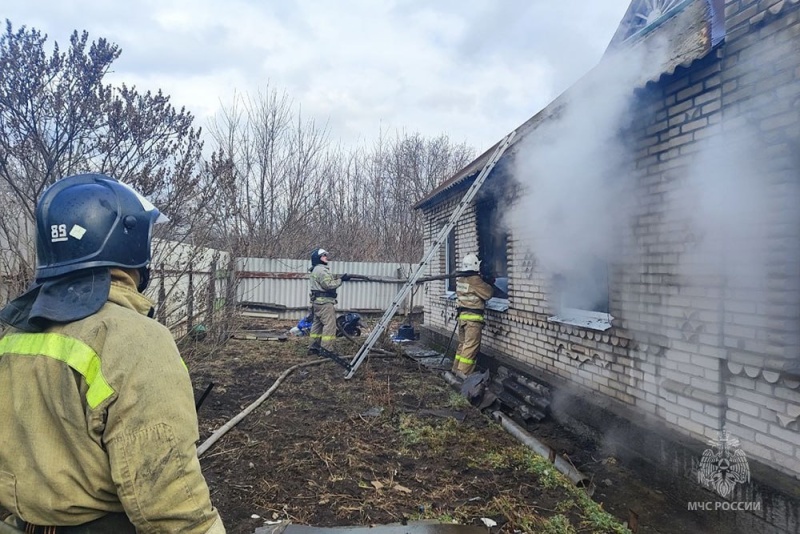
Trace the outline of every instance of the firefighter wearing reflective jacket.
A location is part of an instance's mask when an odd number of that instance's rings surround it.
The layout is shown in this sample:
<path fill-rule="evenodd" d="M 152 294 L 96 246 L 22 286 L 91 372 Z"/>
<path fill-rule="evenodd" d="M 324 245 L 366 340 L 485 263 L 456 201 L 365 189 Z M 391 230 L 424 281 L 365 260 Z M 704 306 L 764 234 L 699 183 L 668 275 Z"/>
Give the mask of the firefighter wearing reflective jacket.
<path fill-rule="evenodd" d="M 58 532 L 125 534 L 139 532 L 225 533 L 222 521 L 212 502 L 197 456 L 198 426 L 190 377 L 169 330 L 152 319 L 152 303 L 141 293 L 148 284 L 152 225 L 167 220 L 153 205 L 129 187 L 106 175 L 86 174 L 61 179 L 44 192 L 36 208 L 37 242 L 37 270 L 32 287 L 0 311 L 0 320 L 11 327 L 0 340 L 0 506 L 13 513 L 5 522 L 29 533 Z"/>
<path fill-rule="evenodd" d="M 485 302 L 491 298 L 493 293 L 493 287 L 480 276 L 480 261 L 475 253 L 470 253 L 463 258 L 461 271 L 456 279 L 456 286 L 458 321 L 459 342 L 452 369 L 454 373 L 465 376 L 473 372 L 480 347 L 484 316 Z"/>
<path fill-rule="evenodd" d="M 319 248 L 314 251 L 311 256 L 310 293 L 313 319 L 310 333 L 311 343 L 308 350 L 308 354 L 318 354 L 322 351 L 331 351 L 333 341 L 336 339 L 336 316 L 335 305 L 337 301 L 337 290 L 343 281 L 347 281 L 351 278 L 348 274 L 336 275 L 332 274 L 328 265 L 329 254 L 325 249 Z"/>

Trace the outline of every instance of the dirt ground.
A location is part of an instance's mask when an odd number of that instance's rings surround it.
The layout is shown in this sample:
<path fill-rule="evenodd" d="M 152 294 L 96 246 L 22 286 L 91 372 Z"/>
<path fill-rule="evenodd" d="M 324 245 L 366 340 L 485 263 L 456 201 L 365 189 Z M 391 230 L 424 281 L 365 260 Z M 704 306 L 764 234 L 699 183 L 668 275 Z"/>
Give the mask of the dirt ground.
<path fill-rule="evenodd" d="M 483 517 L 497 522 L 491 533 L 531 532 L 558 533 L 585 532 L 627 532 L 625 526 L 630 519 L 640 534 L 683 534 L 732 532 L 715 517 L 687 511 L 686 502 L 710 498 L 701 491 L 679 495 L 674 487 L 657 487 L 646 474 L 633 472 L 592 442 L 569 432 L 549 418 L 527 430 L 567 459 L 593 482 L 592 498 L 556 472 L 548 461 L 531 452 L 463 398 L 436 372 L 400 354 L 402 347 L 385 341 L 379 347 L 396 355 L 366 359 L 351 380 L 344 380 L 345 370 L 330 360 L 305 355 L 309 338 L 288 336 L 284 342 L 231 339 L 219 349 L 209 349 L 208 343 L 187 342 L 181 345 L 198 395 L 212 382 L 216 384 L 199 411 L 201 442 L 270 389 L 281 374 L 294 365 L 317 361 L 321 364 L 292 371 L 267 399 L 203 454 L 200 459 L 217 505 L 230 533 L 249 534 L 267 521 L 284 520 L 318 526 L 383 524 L 425 519 L 481 525 Z M 286 333 L 295 323 L 272 321 L 247 327 Z M 340 337 L 335 350 L 349 359 L 358 351 L 358 345 Z"/>
<path fill-rule="evenodd" d="M 640 534 L 723 533 L 716 518 L 686 511 L 686 500 L 669 497 L 640 474 L 631 472 L 589 440 L 571 434 L 549 419 L 527 429 L 590 478 L 595 488 L 592 497 L 559 474 L 548 460 L 536 455 L 469 403 L 436 372 L 399 353 L 403 346 L 385 342 L 378 345 L 389 354 L 367 358 L 351 380 L 344 380 L 345 370 L 331 360 L 305 355 L 309 338 L 286 335 L 295 322 L 264 321 L 244 326 L 283 334 L 285 341 L 230 339 L 224 344 L 184 339 L 179 344 L 199 399 L 210 383 L 215 384 L 198 410 L 202 468 L 229 534 L 249 534 L 269 522 L 281 520 L 318 527 L 387 524 L 424 519 L 482 525 L 486 519 L 497 523 L 488 533 L 587 533 L 628 532 L 624 525 L 634 511 Z M 209 437 L 273 388 L 272 394 L 208 448 Z M 342 337 L 336 343 L 336 351 L 350 359 L 359 346 Z M 276 387 L 276 381 L 291 368 L 309 363 L 288 373 Z M 690 500 L 708 500 L 704 495 Z"/>
<path fill-rule="evenodd" d="M 483 517 L 498 523 L 491 532 L 625 532 L 624 526 L 554 470 L 549 462 L 533 453 L 474 408 L 436 373 L 403 356 L 370 357 L 350 380 L 344 380 L 345 370 L 330 360 L 305 355 L 308 338 L 289 337 L 285 342 L 232 339 L 219 349 L 209 350 L 207 343 L 185 343 L 181 345 L 198 395 L 213 381 L 215 385 L 198 411 L 202 443 L 216 430 L 263 395 L 283 372 L 297 364 L 322 360 L 318 365 L 300 368 L 288 375 L 271 396 L 201 455 L 201 461 L 214 501 L 230 533 L 251 533 L 267 521 L 290 520 L 294 523 L 321 526 L 384 524 L 427 519 L 481 525 Z M 352 355 L 359 348 L 344 338 L 337 341 L 338 353 Z M 271 324 L 272 330 L 285 332 L 293 323 Z"/>

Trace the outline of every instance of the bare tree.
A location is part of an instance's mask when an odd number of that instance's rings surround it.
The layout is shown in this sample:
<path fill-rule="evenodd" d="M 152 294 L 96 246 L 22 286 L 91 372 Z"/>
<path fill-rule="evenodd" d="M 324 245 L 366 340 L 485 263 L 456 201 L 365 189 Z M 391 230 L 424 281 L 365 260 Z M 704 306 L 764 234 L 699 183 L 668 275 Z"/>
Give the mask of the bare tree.
<path fill-rule="evenodd" d="M 372 257 L 364 258 L 373 260 L 388 259 L 404 262 L 416 262 L 422 255 L 423 231 L 421 214 L 412 209 L 415 203 L 440 183 L 454 174 L 472 160 L 474 151 L 465 145 L 455 145 L 444 135 L 431 139 L 425 138 L 417 133 L 411 135 L 397 132 L 393 138 L 387 138 L 381 135 L 364 158 L 364 170 L 360 181 L 355 185 L 360 192 L 359 196 L 365 200 L 361 207 L 362 216 L 369 222 Z"/>
<path fill-rule="evenodd" d="M 304 120 L 299 108 L 295 113 L 288 95 L 268 87 L 253 97 L 239 94 L 219 112 L 208 128 L 215 148 L 209 169 L 218 187 L 214 226 L 219 239 L 237 244 L 237 254 L 270 257 L 305 257 L 313 247 L 324 246 L 335 250 L 339 259 L 416 261 L 422 252 L 422 219 L 411 207 L 418 199 L 472 160 L 474 151 L 465 145 L 455 145 L 444 135 L 432 139 L 398 132 L 391 138 L 382 131 L 370 149 L 361 146 L 347 149 L 329 142 L 327 127 L 319 128 L 314 120 Z"/>
<path fill-rule="evenodd" d="M 44 188 L 60 177 L 84 166 L 96 153 L 97 142 L 94 132 L 103 124 L 105 103 L 111 98 L 111 89 L 102 84 L 103 77 L 119 54 L 119 49 L 102 39 L 89 45 L 87 34 L 73 33 L 68 51 L 61 52 L 57 43 L 51 56 L 47 56 L 44 49 L 47 36 L 23 27 L 15 33 L 10 22 L 6 20 L 6 31 L 0 38 L 0 71 L 4 73 L 0 81 L 0 177 L 29 217 L 33 218 L 36 201 Z"/>
<path fill-rule="evenodd" d="M 83 172 L 94 172 L 108 174 L 137 188 L 170 216 L 171 222 L 157 230 L 160 235 L 174 241 L 206 242 L 206 209 L 214 194 L 212 177 L 203 170 L 201 132 L 193 127 L 193 116 L 184 109 L 176 110 L 161 92 L 140 94 L 135 89 L 124 86 L 116 88 L 104 83 L 104 77 L 120 54 L 120 49 L 103 38 L 90 42 L 87 32 L 71 34 L 68 48 L 63 51 L 56 42 L 50 55 L 45 49 L 47 36 L 24 26 L 15 31 L 7 20 L 5 31 L 0 37 L 0 147 L 0 189 L 4 197 L 4 209 L 0 214 L 0 242 L 5 244 L 3 267 L 6 278 L 31 280 L 33 272 L 33 222 L 36 202 L 44 188 L 65 176 Z M 158 246 L 169 247 L 172 241 L 160 240 Z"/>
<path fill-rule="evenodd" d="M 323 194 L 320 186 L 326 163 L 326 153 L 329 143 L 326 129 L 318 128 L 314 120 L 304 120 L 300 112 L 294 113 L 287 94 L 269 89 L 260 93 L 254 98 L 244 95 L 236 95 L 230 104 L 222 108 L 208 129 L 215 144 L 214 172 L 224 172 L 227 186 L 223 191 L 229 196 L 224 202 L 225 206 L 238 206 L 239 212 L 227 208 L 226 217 L 230 217 L 222 234 L 229 232 L 238 237 L 242 254 L 263 256 L 292 255 L 307 247 L 310 222 Z"/>

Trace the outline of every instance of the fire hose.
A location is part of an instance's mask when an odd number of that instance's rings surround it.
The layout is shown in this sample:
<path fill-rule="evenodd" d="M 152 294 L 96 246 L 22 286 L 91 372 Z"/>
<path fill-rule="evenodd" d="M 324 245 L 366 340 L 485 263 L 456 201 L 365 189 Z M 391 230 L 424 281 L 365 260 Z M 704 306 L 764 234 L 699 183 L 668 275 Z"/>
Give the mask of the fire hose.
<path fill-rule="evenodd" d="M 284 380 L 288 376 L 294 371 L 300 368 L 318 365 L 328 360 L 320 359 L 313 361 L 295 365 L 283 372 L 273 384 L 264 394 L 215 432 L 197 448 L 197 455 L 199 457 L 218 440 L 245 417 L 254 410 L 270 396 Z"/>
<path fill-rule="evenodd" d="M 352 274 L 348 274 L 350 281 L 378 282 L 389 283 L 406 283 L 402 279 L 382 277 L 372 277 L 364 275 Z M 440 280 L 446 280 L 464 276 L 465 273 L 457 272 L 448 274 L 434 275 L 417 279 L 415 283 L 418 284 Z M 495 296 L 499 296 L 502 298 L 508 298 L 507 289 L 503 289 L 497 286 L 494 277 L 490 277 L 482 275 L 481 276 L 485 281 L 495 289 Z"/>
<path fill-rule="evenodd" d="M 356 281 L 379 282 L 401 283 L 406 282 L 402 279 L 383 277 L 372 277 L 364 275 L 353 274 L 349 274 L 349 281 Z M 432 281 L 450 279 L 458 277 L 463 275 L 456 273 L 452 273 L 450 274 L 434 275 L 432 276 L 419 278 L 416 282 L 418 284 Z"/>

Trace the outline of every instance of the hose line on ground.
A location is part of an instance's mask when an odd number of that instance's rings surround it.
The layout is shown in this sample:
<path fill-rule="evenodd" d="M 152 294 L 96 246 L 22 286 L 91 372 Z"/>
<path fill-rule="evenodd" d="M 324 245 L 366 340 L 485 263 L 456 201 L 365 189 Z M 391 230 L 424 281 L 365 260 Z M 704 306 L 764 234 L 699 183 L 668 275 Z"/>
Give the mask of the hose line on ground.
<path fill-rule="evenodd" d="M 328 361 L 327 359 L 320 359 L 295 365 L 283 372 L 269 389 L 260 397 L 241 412 L 216 431 L 205 441 L 198 447 L 197 452 L 198 458 L 218 440 L 245 417 L 254 410 L 273 393 L 286 377 L 299 368 L 308 367 L 318 365 Z"/>

